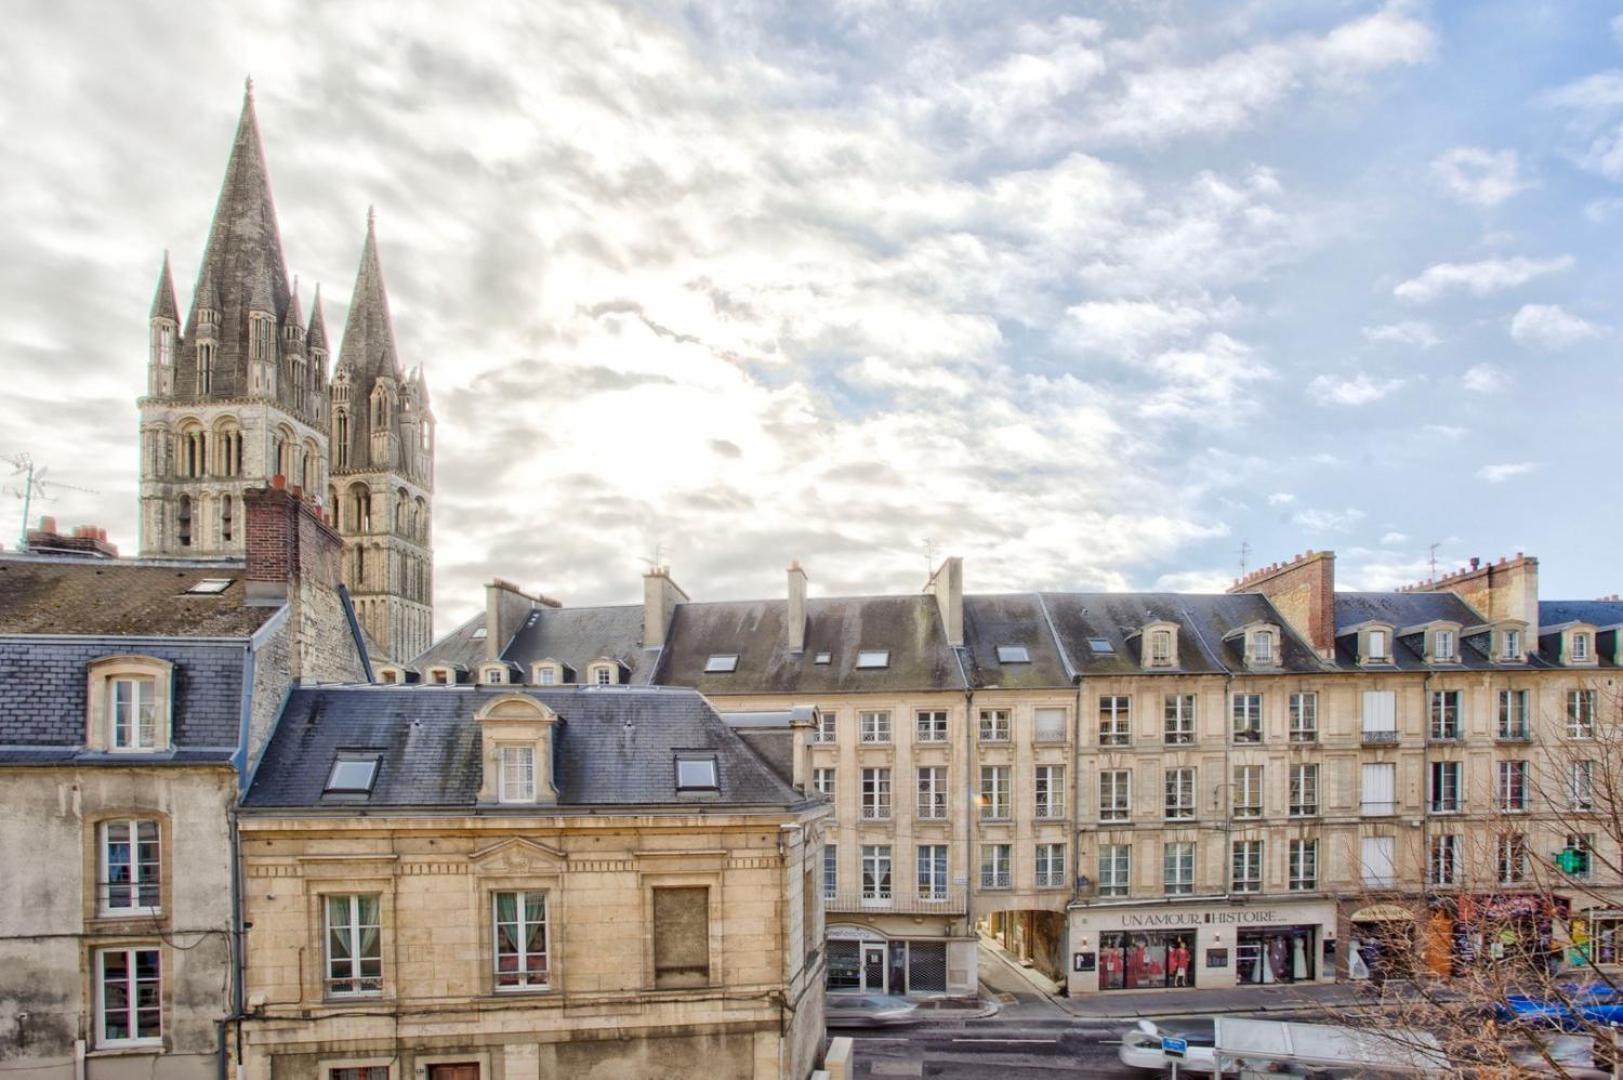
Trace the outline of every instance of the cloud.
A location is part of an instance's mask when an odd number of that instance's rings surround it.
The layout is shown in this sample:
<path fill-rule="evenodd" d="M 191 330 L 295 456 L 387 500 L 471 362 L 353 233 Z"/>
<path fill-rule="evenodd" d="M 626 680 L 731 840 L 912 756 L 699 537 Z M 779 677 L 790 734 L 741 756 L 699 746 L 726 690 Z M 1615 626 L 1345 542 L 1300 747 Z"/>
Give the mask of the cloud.
<path fill-rule="evenodd" d="M 1302 528 L 1313 531 L 1331 531 L 1344 532 L 1363 520 L 1367 516 L 1364 512 L 1354 507 L 1338 511 L 1334 510 L 1310 509 L 1300 511 L 1292 516 L 1292 523 Z"/>
<path fill-rule="evenodd" d="M 1286 492 L 1275 492 L 1268 495 L 1266 500 L 1269 506 L 1278 506 L 1287 505 L 1294 502 L 1296 498 L 1294 494 Z"/>
<path fill-rule="evenodd" d="M 1451 293 L 1466 292 L 1476 296 L 1484 296 L 1522 285 L 1537 278 L 1569 269 L 1574 263 L 1572 256 L 1565 255 L 1542 259 L 1519 257 L 1487 259 L 1471 263 L 1440 263 L 1429 267 L 1418 276 L 1402 282 L 1394 288 L 1394 295 L 1401 301 L 1418 304 L 1429 303 Z"/>
<path fill-rule="evenodd" d="M 1450 440 L 1458 440 L 1466 434 L 1468 429 L 1458 426 L 1432 423 L 1425 425 L 1423 430 L 1427 433 L 1442 438 Z"/>
<path fill-rule="evenodd" d="M 1537 467 L 1535 463 L 1526 462 L 1510 463 L 1486 465 L 1478 469 L 1476 475 L 1488 483 L 1497 484 L 1514 477 L 1526 475 L 1535 471 Z"/>
<path fill-rule="evenodd" d="M 1521 307 L 1512 317 L 1509 330 L 1511 338 L 1518 344 L 1531 349 L 1556 350 L 1568 348 L 1599 336 L 1599 329 L 1592 324 L 1556 305 L 1529 304 Z"/>
<path fill-rule="evenodd" d="M 1462 385 L 1465 390 L 1477 393 L 1494 393 L 1508 386 L 1510 382 L 1509 376 L 1500 369 L 1488 364 L 1477 364 L 1468 369 L 1462 376 Z"/>
<path fill-rule="evenodd" d="M 1173 572 L 1160 575 L 1150 587 L 1153 592 L 1180 592 L 1218 594 L 1224 593 L 1232 584 L 1236 575 L 1233 571 L 1217 569 L 1202 569 Z"/>
<path fill-rule="evenodd" d="M 1407 534 L 1396 531 L 1389 531 L 1382 536 L 1379 542 L 1383 546 L 1393 546 L 1402 544 L 1407 542 L 1409 538 Z"/>
<path fill-rule="evenodd" d="M 1404 379 L 1376 380 L 1363 373 L 1359 373 L 1349 378 L 1327 375 L 1316 376 L 1309 384 L 1308 392 L 1318 403 L 1348 406 L 1360 406 L 1380 400 L 1404 385 Z"/>
<path fill-rule="evenodd" d="M 1230 321 L 1238 312 L 1238 304 L 1232 298 L 1219 304 L 1200 298 L 1183 300 L 1171 299 L 1162 301 L 1138 299 L 1091 300 L 1070 307 L 1065 313 L 1069 321 L 1065 334 L 1080 348 L 1117 355 L 1131 356 L 1189 338 L 1198 331 L 1212 324 Z"/>
<path fill-rule="evenodd" d="M 1478 147 L 1461 146 L 1448 149 L 1431 163 L 1432 174 L 1442 188 L 1461 202 L 1484 207 L 1496 206 L 1531 186 L 1530 182 L 1520 178 L 1518 157 L 1514 149 L 1491 151 Z"/>
<path fill-rule="evenodd" d="M 1547 106 L 1593 112 L 1603 112 L 1623 105 L 1623 70 L 1614 69 L 1591 74 L 1541 95 L 1540 102 Z"/>
<path fill-rule="evenodd" d="M 1416 320 L 1406 320 L 1395 323 L 1364 327 L 1362 333 L 1365 339 L 1373 343 L 1417 346 L 1422 349 L 1430 349 L 1441 343 L 1441 339 L 1433 327 L 1428 323 Z"/>

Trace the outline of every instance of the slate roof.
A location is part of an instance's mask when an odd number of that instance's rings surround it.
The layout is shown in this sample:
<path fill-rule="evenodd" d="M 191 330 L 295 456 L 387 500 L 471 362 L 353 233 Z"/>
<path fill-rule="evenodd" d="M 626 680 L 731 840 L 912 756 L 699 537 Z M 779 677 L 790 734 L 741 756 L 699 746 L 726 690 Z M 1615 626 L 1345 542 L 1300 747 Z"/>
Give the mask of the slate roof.
<path fill-rule="evenodd" d="M 922 595 L 809 599 L 807 603 L 807 623 L 804 652 L 788 651 L 785 628 L 787 600 L 679 604 L 675 612 L 654 680 L 663 685 L 691 686 L 710 696 L 749 693 L 834 693 L 965 688 L 964 680 L 954 650 L 947 641 L 933 597 Z M 890 652 L 887 668 L 858 669 L 858 650 L 883 649 Z M 739 662 L 732 673 L 706 673 L 704 669 L 710 655 L 736 654 Z M 831 662 L 817 665 L 816 654 L 827 651 Z"/>
<path fill-rule="evenodd" d="M 406 666 L 420 672 L 430 667 L 443 665 L 471 667 L 485 658 L 485 641 L 483 637 L 474 637 L 475 633 L 485 626 L 485 614 L 480 612 L 452 630 L 411 661 Z"/>
<path fill-rule="evenodd" d="M 376 750 L 383 760 L 367 807 L 474 808 L 482 777 L 478 710 L 494 698 L 515 692 L 533 697 L 558 714 L 554 750 L 558 807 L 797 805 L 805 800 L 742 741 L 700 695 L 690 690 L 623 687 L 563 689 L 417 686 L 303 687 L 290 695 L 243 803 L 250 811 L 335 805 L 352 814 L 358 802 L 324 800 L 323 790 L 336 754 L 342 750 Z M 677 751 L 709 751 L 717 755 L 719 794 L 699 797 L 676 793 L 674 760 Z"/>
<path fill-rule="evenodd" d="M 1355 637 L 1345 632 L 1360 624 L 1372 621 L 1390 623 L 1397 631 L 1435 621 L 1455 622 L 1465 629 L 1485 624 L 1483 616 L 1456 595 L 1448 592 L 1370 592 L 1366 593 L 1336 592 L 1337 653 L 1337 663 L 1348 668 L 1359 669 Z M 1485 632 L 1462 636 L 1459 645 L 1460 662 L 1439 665 L 1426 663 L 1422 636 L 1418 634 L 1396 636 L 1392 644 L 1392 669 L 1403 671 L 1446 670 L 1487 670 L 1503 668 L 1552 667 L 1547 657 L 1532 656 L 1526 662 L 1502 663 L 1490 657 L 1491 635 Z"/>
<path fill-rule="evenodd" d="M 1280 664 L 1269 672 L 1320 672 L 1325 668 L 1309 647 L 1298 638 L 1265 597 L 1256 594 L 1113 593 L 1052 593 L 1042 594 L 1062 646 L 1084 677 L 1154 673 L 1142 668 L 1140 631 L 1153 621 L 1166 621 L 1178 625 L 1178 667 L 1162 670 L 1175 674 L 1246 672 L 1242 639 L 1223 640 L 1229 632 L 1253 622 L 1271 623 L 1281 630 Z M 1110 652 L 1095 652 L 1089 642 L 1096 637 L 1110 643 Z"/>
<path fill-rule="evenodd" d="M 652 681 L 657 651 L 643 648 L 643 609 L 641 605 L 572 608 L 538 607 L 531 612 L 504 649 L 502 658 L 520 665 L 527 679 L 534 663 L 550 659 L 560 661 L 574 669 L 577 678 L 584 679 L 587 664 L 594 660 L 607 657 L 617 660 L 629 670 L 627 681 L 634 685 L 646 685 Z"/>
<path fill-rule="evenodd" d="M 242 564 L 151 564 L 115 560 L 51 559 L 0 556 L 0 634 L 124 635 L 128 636 L 249 637 L 277 611 L 277 607 L 246 607 Z M 221 594 L 187 594 L 188 587 L 207 578 L 232 578 L 232 584 Z"/>
<path fill-rule="evenodd" d="M 1042 597 L 1034 593 L 999 595 L 965 595 L 964 600 L 964 652 L 971 682 L 977 688 L 1029 689 L 1073 686 L 1073 680 L 1051 630 Z M 1024 663 L 999 661 L 999 646 L 1021 646 L 1026 648 L 1029 661 Z"/>
<path fill-rule="evenodd" d="M 1559 601 L 1540 601 L 1539 606 L 1539 622 L 1541 627 L 1550 627 L 1575 621 L 1588 623 L 1601 628 L 1623 624 L 1623 600 Z"/>

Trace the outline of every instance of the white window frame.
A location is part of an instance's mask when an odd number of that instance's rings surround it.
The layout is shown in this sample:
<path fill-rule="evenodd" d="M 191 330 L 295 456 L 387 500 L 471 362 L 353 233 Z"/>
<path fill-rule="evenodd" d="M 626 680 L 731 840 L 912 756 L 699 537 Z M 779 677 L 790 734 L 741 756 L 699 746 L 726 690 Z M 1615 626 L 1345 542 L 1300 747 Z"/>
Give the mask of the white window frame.
<path fill-rule="evenodd" d="M 916 720 L 915 741 L 921 743 L 945 743 L 949 736 L 949 713 L 945 710 L 918 710 L 915 715 Z"/>
<path fill-rule="evenodd" d="M 1261 742 L 1263 737 L 1262 720 L 1263 695 L 1259 693 L 1234 693 L 1231 698 L 1231 734 L 1235 742 Z"/>
<path fill-rule="evenodd" d="M 1394 816 L 1397 810 L 1396 764 L 1388 762 L 1363 762 L 1360 767 L 1360 813 L 1364 816 Z"/>
<path fill-rule="evenodd" d="M 162 1045 L 164 1030 L 164 961 L 162 949 L 156 944 L 140 944 L 95 950 L 95 1045 L 99 1048 L 127 1048 Z M 120 954 L 124 959 L 127 985 L 123 1012 L 128 1031 L 133 1033 L 139 1030 L 141 980 L 137 973 L 140 953 L 153 953 L 157 960 L 157 977 L 144 980 L 148 985 L 156 981 L 157 1001 L 157 1033 L 144 1035 L 133 1034 L 127 1037 L 113 1037 L 108 1034 L 109 1007 L 106 963 L 109 957 Z"/>
<path fill-rule="evenodd" d="M 1124 897 L 1129 895 L 1131 884 L 1131 844 L 1100 844 L 1098 851 L 1098 880 L 1095 893 L 1101 897 Z"/>
<path fill-rule="evenodd" d="M 818 709 L 818 725 L 814 731 L 813 742 L 826 745 L 835 743 L 837 739 L 837 728 L 838 714 L 836 710 L 831 710 Z"/>
<path fill-rule="evenodd" d="M 1262 892 L 1264 847 L 1262 839 L 1242 839 L 1231 842 L 1231 891 L 1235 893 L 1258 893 Z"/>
<path fill-rule="evenodd" d="M 862 899 L 872 901 L 887 901 L 892 899 L 894 894 L 894 865 L 891 845 L 861 845 Z"/>
<path fill-rule="evenodd" d="M 1253 664 L 1260 666 L 1267 666 L 1275 664 L 1274 633 L 1270 630 L 1258 630 L 1251 633 L 1251 657 Z"/>
<path fill-rule="evenodd" d="M 1164 781 L 1163 819 L 1169 821 L 1190 821 L 1196 819 L 1198 812 L 1198 774 L 1196 768 L 1191 766 L 1168 768 L 1165 772 Z"/>
<path fill-rule="evenodd" d="M 1464 736 L 1463 691 L 1456 689 L 1431 690 L 1428 705 L 1428 736 L 1431 741 L 1459 741 Z"/>
<path fill-rule="evenodd" d="M 1162 886 L 1164 895 L 1190 895 L 1194 892 L 1195 843 L 1191 841 L 1168 841 L 1163 844 L 1163 879 Z"/>
<path fill-rule="evenodd" d="M 1065 844 L 1057 842 L 1040 842 L 1035 845 L 1034 854 L 1035 863 L 1034 878 L 1036 888 L 1059 888 L 1067 885 L 1065 862 Z"/>
<path fill-rule="evenodd" d="M 1099 771 L 1099 821 L 1130 822 L 1132 815 L 1132 771 L 1128 769 L 1105 769 Z"/>
<path fill-rule="evenodd" d="M 863 820 L 882 821 L 892 819 L 892 776 L 890 767 L 864 767 L 861 771 L 861 816 Z"/>
<path fill-rule="evenodd" d="M 1596 693 L 1594 689 L 1580 689 L 1568 690 L 1566 714 L 1568 739 L 1595 739 Z"/>
<path fill-rule="evenodd" d="M 1167 694 L 1164 699 L 1163 718 L 1163 742 L 1167 745 L 1194 745 L 1198 737 L 1198 700 L 1195 694 Z"/>
<path fill-rule="evenodd" d="M 1288 775 L 1289 816 L 1299 818 L 1318 816 L 1320 808 L 1319 793 L 1319 763 L 1291 763 Z"/>
<path fill-rule="evenodd" d="M 1099 699 L 1099 746 L 1129 746 L 1132 740 L 1131 717 L 1131 697 L 1127 695 L 1101 695 Z"/>
<path fill-rule="evenodd" d="M 1173 645 L 1172 632 L 1166 629 L 1157 629 L 1150 632 L 1149 653 L 1149 666 L 1155 667 L 1168 666 L 1172 664 Z"/>
<path fill-rule="evenodd" d="M 498 771 L 498 802 L 506 804 L 531 804 L 536 801 L 537 783 L 537 762 L 536 745 L 529 743 L 502 743 L 497 745 Z M 515 769 L 527 770 L 527 777 L 522 780 L 515 774 Z"/>
<path fill-rule="evenodd" d="M 837 786 L 837 769 L 830 767 L 815 767 L 813 771 L 813 786 L 815 791 L 832 801 L 835 797 Z"/>
<path fill-rule="evenodd" d="M 161 720 L 158 714 L 157 677 L 150 674 L 116 674 L 108 677 L 106 689 L 107 711 L 107 743 L 109 751 L 117 753 L 150 753 L 165 748 Z M 121 709 L 121 691 L 128 689 L 128 710 Z M 129 715 L 121 719 L 121 713 L 126 711 Z M 144 687 L 146 701 L 141 700 Z M 120 738 L 121 726 L 126 733 Z"/>
<path fill-rule="evenodd" d="M 377 997 L 382 994 L 382 896 L 374 893 L 333 893 L 320 896 L 323 918 L 324 996 L 335 998 Z M 377 976 L 364 974 L 364 961 L 373 958 L 362 954 L 362 943 L 365 930 L 374 925 L 361 922 L 361 902 L 370 898 L 377 913 Z M 335 932 L 347 938 L 349 954 L 347 959 L 335 958 L 332 952 L 332 940 Z M 333 924 L 333 901 L 343 901 L 347 921 L 341 925 Z M 339 983 L 361 984 L 359 988 L 335 989 Z M 348 974 L 336 974 L 339 964 L 347 965 Z"/>
<path fill-rule="evenodd" d="M 1516 629 L 1505 629 L 1502 634 L 1502 660 L 1519 661 L 1523 659 L 1521 630 Z"/>
<path fill-rule="evenodd" d="M 1255 763 L 1234 765 L 1232 771 L 1232 793 L 1231 798 L 1232 816 L 1237 819 L 1258 819 L 1264 815 L 1264 765 Z"/>
<path fill-rule="evenodd" d="M 1496 871 L 1499 885 L 1511 885 L 1523 883 L 1528 878 L 1528 852 L 1525 834 L 1518 832 L 1506 832 L 1495 837 Z"/>
<path fill-rule="evenodd" d="M 1363 836 L 1360 842 L 1360 882 L 1367 888 L 1393 888 L 1397 882 L 1395 863 L 1395 839 L 1390 836 Z"/>
<path fill-rule="evenodd" d="M 984 821 L 1005 820 L 1012 818 L 1013 807 L 1012 786 L 1012 767 L 1007 765 L 981 765 L 980 770 L 979 818 Z"/>
<path fill-rule="evenodd" d="M 1318 887 L 1318 838 L 1294 838 L 1289 841 L 1288 858 L 1287 890 L 1293 892 L 1315 891 Z"/>
<path fill-rule="evenodd" d="M 1530 695 L 1528 689 L 1503 689 L 1498 692 L 1498 707 L 1496 737 L 1503 740 L 1524 740 L 1530 737 Z"/>
<path fill-rule="evenodd" d="M 937 765 L 933 766 L 920 766 L 916 768 L 916 817 L 922 820 L 946 820 L 949 813 L 949 796 L 948 771 L 946 766 Z"/>
<path fill-rule="evenodd" d="M 1464 777 L 1464 763 L 1459 761 L 1431 761 L 1428 768 L 1427 785 L 1428 812 L 1432 814 L 1454 814 L 1463 811 Z"/>
<path fill-rule="evenodd" d="M 1289 699 L 1289 725 L 1288 740 L 1294 743 L 1312 743 L 1318 741 L 1318 718 L 1317 714 L 1318 696 L 1316 691 L 1292 693 Z"/>
<path fill-rule="evenodd" d="M 984 890 L 1003 890 L 1012 887 L 1012 845 L 1008 843 L 981 843 L 981 862 L 980 887 Z"/>
<path fill-rule="evenodd" d="M 529 889 L 525 890 L 497 890 L 490 893 L 492 928 L 492 985 L 495 992 L 504 994 L 542 991 L 551 989 L 551 966 L 552 954 L 550 937 L 549 896 L 546 890 Z M 538 976 L 529 971 L 504 972 L 501 967 L 501 929 L 503 925 L 515 926 L 515 938 L 520 944 L 518 955 L 521 959 L 529 953 L 522 945 L 527 939 L 527 931 L 538 925 L 542 935 L 542 956 L 544 964 Z M 515 906 L 515 920 L 505 924 L 499 918 L 499 897 L 513 895 Z M 527 919 L 527 901 L 532 895 L 541 898 L 541 916 L 538 923 Z M 510 975 L 517 975 L 518 981 L 503 985 L 502 979 Z"/>
<path fill-rule="evenodd" d="M 1456 660 L 1456 635 L 1453 630 L 1443 629 L 1433 630 L 1433 662 L 1452 662 Z"/>
<path fill-rule="evenodd" d="M 917 898 L 924 900 L 944 900 L 947 896 L 949 878 L 949 861 L 948 844 L 927 844 L 916 846 L 915 886 Z"/>
<path fill-rule="evenodd" d="M 1592 812 L 1595 808 L 1594 761 L 1587 759 L 1568 762 L 1568 801 L 1569 809 L 1574 812 Z"/>
<path fill-rule="evenodd" d="M 833 900 L 838 898 L 838 885 L 839 881 L 838 864 L 838 846 L 834 844 L 825 844 L 823 852 L 823 893 L 825 900 Z"/>
<path fill-rule="evenodd" d="M 1066 817 L 1066 766 L 1056 764 L 1042 764 L 1034 767 L 1034 816 L 1040 820 L 1056 820 Z"/>
<path fill-rule="evenodd" d="M 1590 636 L 1587 632 L 1575 632 L 1571 634 L 1572 648 L 1572 661 L 1577 662 L 1587 662 L 1591 659 Z"/>
<path fill-rule="evenodd" d="M 1011 714 L 1009 709 L 981 709 L 979 713 L 978 732 L 978 741 L 985 743 L 988 742 L 1003 743 L 1010 741 L 1011 733 Z"/>
<path fill-rule="evenodd" d="M 1459 834 L 1443 833 L 1431 835 L 1428 846 L 1427 880 L 1429 884 L 1440 886 L 1450 886 L 1458 884 L 1460 879 L 1462 838 Z"/>
<path fill-rule="evenodd" d="M 100 914 L 113 917 L 158 915 L 162 909 L 162 822 L 151 818 L 105 819 L 98 824 L 100 877 L 98 892 Z M 127 880 L 115 883 L 112 879 L 113 848 L 116 843 L 127 849 L 127 858 L 122 861 L 129 875 Z M 150 827 L 152 835 L 150 843 L 156 855 L 151 861 L 140 858 L 146 842 L 140 839 L 142 827 Z M 126 893 L 131 902 L 127 904 L 114 904 L 113 897 L 114 887 Z M 112 834 L 122 828 L 126 838 L 115 841 Z M 150 895 L 156 902 L 149 904 L 139 903 L 144 895 Z"/>
<path fill-rule="evenodd" d="M 1062 706 L 1038 706 L 1033 709 L 1032 739 L 1037 743 L 1064 743 L 1067 739 L 1070 725 L 1068 709 Z M 1058 715 L 1057 734 L 1052 731 L 1053 725 L 1051 721 Z"/>
<path fill-rule="evenodd" d="M 1496 801 L 1501 812 L 1524 813 L 1528 808 L 1528 762 L 1524 760 L 1499 760 L 1497 766 Z"/>

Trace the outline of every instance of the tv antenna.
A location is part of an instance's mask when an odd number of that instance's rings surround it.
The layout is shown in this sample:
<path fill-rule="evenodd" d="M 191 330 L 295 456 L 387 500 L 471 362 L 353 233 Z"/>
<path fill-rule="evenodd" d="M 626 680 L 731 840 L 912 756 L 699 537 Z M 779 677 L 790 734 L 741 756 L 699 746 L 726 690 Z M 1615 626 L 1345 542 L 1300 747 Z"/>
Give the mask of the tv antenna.
<path fill-rule="evenodd" d="M 1247 541 L 1242 541 L 1239 550 L 1239 575 L 1242 579 L 1246 576 L 1249 556 L 1251 547 Z"/>
<path fill-rule="evenodd" d="M 648 565 L 651 570 L 660 570 L 663 566 L 663 543 L 656 543 L 652 558 L 644 557 L 639 557 L 641 561 Z"/>
<path fill-rule="evenodd" d="M 1437 553 L 1440 546 L 1440 542 L 1434 542 L 1429 545 L 1429 562 L 1430 578 L 1435 581 L 1437 577 Z"/>
<path fill-rule="evenodd" d="M 54 501 L 58 490 L 69 490 L 92 494 L 100 494 L 96 490 L 53 480 L 46 480 L 48 466 L 38 466 L 27 452 L 3 458 L 13 466 L 13 483 L 6 489 L 22 500 L 22 519 L 18 547 L 25 552 L 28 548 L 27 529 L 33 499 Z"/>
<path fill-rule="evenodd" d="M 923 547 L 926 561 L 926 578 L 928 579 L 935 569 L 935 553 L 937 545 L 935 540 L 930 537 L 924 537 L 921 543 Z"/>

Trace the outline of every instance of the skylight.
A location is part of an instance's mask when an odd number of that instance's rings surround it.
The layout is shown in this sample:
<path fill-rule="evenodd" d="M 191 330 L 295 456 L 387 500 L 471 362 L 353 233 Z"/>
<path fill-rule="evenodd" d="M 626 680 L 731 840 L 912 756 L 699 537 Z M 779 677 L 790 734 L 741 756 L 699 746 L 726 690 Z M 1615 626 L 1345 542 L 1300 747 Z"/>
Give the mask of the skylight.
<path fill-rule="evenodd" d="M 190 594 L 215 595 L 222 593 L 231 586 L 234 579 L 230 578 L 206 578 L 198 580 L 188 587 L 186 592 Z"/>
<path fill-rule="evenodd" d="M 483 639 L 487 636 L 488 628 L 484 626 L 480 626 L 473 631 L 471 635 L 471 639 L 476 640 Z"/>
<path fill-rule="evenodd" d="M 831 663 L 831 653 L 827 651 L 822 651 L 815 654 L 814 663 L 818 665 L 827 665 Z"/>
<path fill-rule="evenodd" d="M 325 790 L 328 794 L 367 794 L 372 791 L 381 758 L 374 754 L 340 754 L 333 766 Z"/>
<path fill-rule="evenodd" d="M 889 664 L 889 650 L 859 650 L 856 665 L 859 669 L 870 668 L 887 668 Z"/>
<path fill-rule="evenodd" d="M 1090 648 L 1093 652 L 1105 654 L 1114 652 L 1113 646 L 1109 640 L 1101 637 L 1093 637 L 1088 639 L 1088 643 Z"/>
<path fill-rule="evenodd" d="M 1014 663 L 1030 663 L 1029 651 L 1025 646 L 1003 645 L 996 648 L 996 653 L 999 663 L 1009 664 Z"/>
<path fill-rule="evenodd" d="M 703 670 L 707 673 L 730 673 L 736 670 L 738 659 L 737 654 L 715 654 L 709 656 Z"/>
<path fill-rule="evenodd" d="M 709 756 L 678 756 L 676 760 L 678 791 L 707 790 L 713 791 L 718 789 L 716 758 Z"/>

